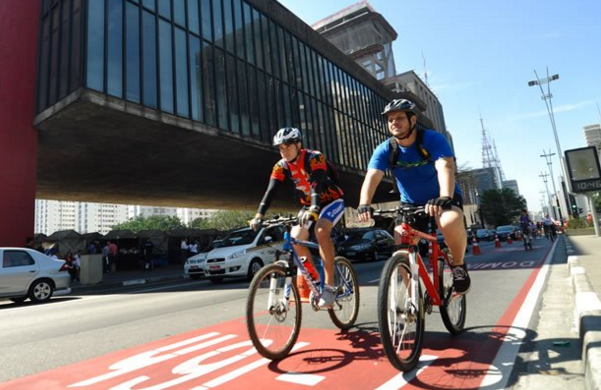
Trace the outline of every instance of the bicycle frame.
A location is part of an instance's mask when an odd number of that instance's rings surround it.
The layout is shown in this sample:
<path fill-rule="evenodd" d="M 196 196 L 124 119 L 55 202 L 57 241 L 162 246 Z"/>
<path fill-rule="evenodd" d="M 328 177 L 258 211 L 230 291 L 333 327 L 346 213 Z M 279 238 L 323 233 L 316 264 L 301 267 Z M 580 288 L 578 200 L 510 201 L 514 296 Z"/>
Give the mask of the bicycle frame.
<path fill-rule="evenodd" d="M 424 238 L 429 244 L 429 253 L 428 257 L 430 264 L 434 265 L 439 257 L 444 257 L 446 262 L 449 259 L 446 253 L 441 250 L 436 237 L 412 228 L 405 220 L 393 228 L 397 235 L 395 238 L 398 246 L 406 247 L 409 253 L 409 259 L 413 278 L 417 272 L 425 287 L 432 305 L 437 306 L 443 305 L 443 301 L 440 295 L 441 287 L 439 284 L 438 267 L 433 266 L 433 282 L 430 277 L 421 257 L 417 249 L 417 241 Z M 417 299 L 417 291 L 412 291 L 412 301 Z M 415 285 L 413 289 L 418 289 Z"/>
<path fill-rule="evenodd" d="M 287 267 L 290 273 L 289 275 L 290 279 L 287 279 L 286 285 L 285 298 L 289 300 L 290 292 L 290 288 L 289 284 L 292 283 L 292 279 L 294 267 L 298 269 L 314 296 L 319 297 L 324 287 L 325 283 L 324 268 L 323 259 L 319 258 L 322 263 L 320 268 L 319 283 L 318 285 L 310 275 L 309 272 L 303 263 L 302 263 L 298 254 L 294 248 L 294 245 L 298 245 L 306 247 L 310 249 L 319 250 L 319 245 L 312 241 L 296 239 L 290 235 L 291 228 L 289 222 L 280 222 L 285 224 L 286 228 L 284 235 L 283 252 L 276 251 L 276 262 L 282 254 L 282 252 L 288 254 Z M 350 292 L 338 295 L 337 298 L 343 297 L 354 292 L 350 287 L 350 283 L 344 278 L 343 278 Z M 333 272 L 337 272 L 336 268 Z"/>

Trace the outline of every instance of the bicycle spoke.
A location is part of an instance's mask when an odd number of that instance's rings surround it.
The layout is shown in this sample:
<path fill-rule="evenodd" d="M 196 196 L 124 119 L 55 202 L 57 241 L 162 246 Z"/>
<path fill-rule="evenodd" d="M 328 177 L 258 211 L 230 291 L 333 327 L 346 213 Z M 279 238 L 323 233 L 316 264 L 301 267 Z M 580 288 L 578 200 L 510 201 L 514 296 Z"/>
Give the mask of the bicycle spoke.
<path fill-rule="evenodd" d="M 296 341 L 300 329 L 301 315 L 300 302 L 297 289 L 291 285 L 291 278 L 286 276 L 284 268 L 276 265 L 269 265 L 257 273 L 251 284 L 249 298 L 247 305 L 247 327 L 253 344 L 260 354 L 271 359 L 280 359 L 286 356 Z"/>
<path fill-rule="evenodd" d="M 360 300 L 359 293 L 359 289 L 357 277 L 351 264 L 348 260 L 342 257 L 336 257 L 334 268 L 334 285 L 337 290 L 337 295 L 332 308 L 328 310 L 331 319 L 335 325 L 341 329 L 348 329 L 355 323 L 358 313 Z"/>

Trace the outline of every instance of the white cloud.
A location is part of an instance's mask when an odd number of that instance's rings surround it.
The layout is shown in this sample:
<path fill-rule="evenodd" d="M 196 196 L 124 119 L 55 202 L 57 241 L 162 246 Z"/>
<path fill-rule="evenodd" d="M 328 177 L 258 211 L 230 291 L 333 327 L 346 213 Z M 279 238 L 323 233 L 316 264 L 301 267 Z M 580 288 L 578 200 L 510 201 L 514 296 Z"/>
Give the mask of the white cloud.
<path fill-rule="evenodd" d="M 476 84 L 472 81 L 467 81 L 465 82 L 452 83 L 442 84 L 435 84 L 431 85 L 431 89 L 436 93 L 443 92 L 441 91 L 456 90 L 463 90 L 467 89 L 471 87 Z"/>
<path fill-rule="evenodd" d="M 566 104 L 561 106 L 553 107 L 553 113 L 555 114 L 563 112 L 567 112 L 577 110 L 584 107 L 595 103 L 594 101 L 585 101 L 573 104 Z M 545 111 L 540 111 L 536 112 L 519 115 L 517 118 L 520 119 L 526 119 L 539 117 L 544 116 L 548 116 L 548 110 L 543 110 Z"/>

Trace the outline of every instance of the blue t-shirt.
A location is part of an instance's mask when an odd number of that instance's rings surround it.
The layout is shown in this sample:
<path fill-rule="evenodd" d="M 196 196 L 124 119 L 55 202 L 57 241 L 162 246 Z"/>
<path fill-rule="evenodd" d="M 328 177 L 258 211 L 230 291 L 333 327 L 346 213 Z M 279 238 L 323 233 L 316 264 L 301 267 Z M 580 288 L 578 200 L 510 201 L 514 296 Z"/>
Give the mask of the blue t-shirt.
<path fill-rule="evenodd" d="M 431 161 L 424 160 L 418 153 L 416 142 L 407 148 L 398 145 L 399 153 L 397 166 L 393 169 L 401 195 L 401 202 L 417 205 L 424 205 L 430 199 L 440 197 L 440 188 L 434 162 L 440 158 L 455 156 L 446 138 L 440 133 L 430 130 L 425 130 L 422 144 L 431 156 Z M 388 139 L 376 148 L 368 165 L 368 169 L 377 169 L 386 172 L 389 168 L 390 143 Z M 455 182 L 455 194 L 461 194 L 458 184 Z"/>

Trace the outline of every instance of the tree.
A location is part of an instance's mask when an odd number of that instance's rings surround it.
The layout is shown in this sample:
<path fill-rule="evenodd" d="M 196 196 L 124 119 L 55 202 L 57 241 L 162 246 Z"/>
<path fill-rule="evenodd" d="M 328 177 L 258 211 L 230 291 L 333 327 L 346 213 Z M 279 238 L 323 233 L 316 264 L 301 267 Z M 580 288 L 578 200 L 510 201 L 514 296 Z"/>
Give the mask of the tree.
<path fill-rule="evenodd" d="M 248 221 L 254 217 L 256 213 L 255 211 L 245 210 L 222 210 L 215 213 L 209 218 L 204 219 L 198 218 L 190 223 L 190 227 L 202 229 L 215 229 L 225 231 L 248 226 Z M 279 210 L 275 210 L 268 213 L 266 219 L 272 218 L 276 215 L 290 215 L 291 211 Z"/>
<path fill-rule="evenodd" d="M 147 217 L 140 215 L 125 222 L 111 226 L 111 230 L 130 230 L 136 233 L 142 230 L 160 230 L 165 232 L 177 229 L 185 228 L 185 226 L 177 216 L 168 216 L 154 215 Z"/>
<path fill-rule="evenodd" d="M 484 192 L 480 199 L 480 210 L 486 223 L 496 227 L 497 226 L 510 224 L 517 219 L 520 214 L 522 209 L 526 208 L 526 202 L 524 198 L 518 195 L 512 189 L 504 188 L 501 190 L 489 190 Z"/>

